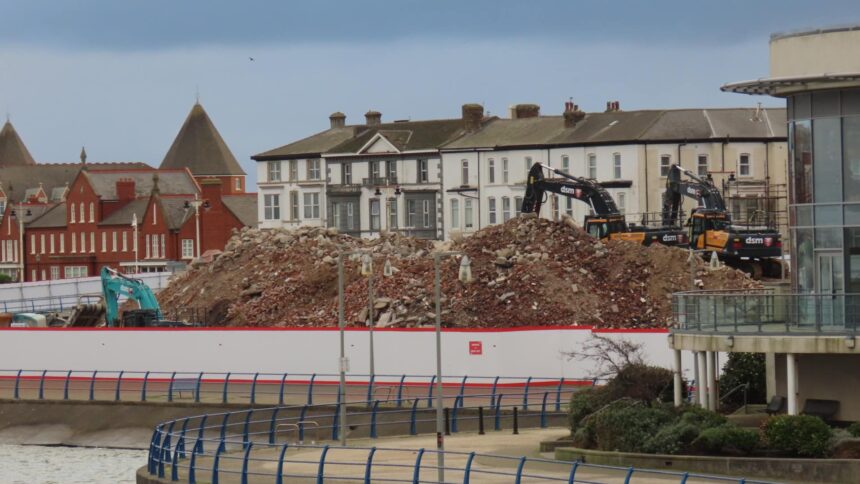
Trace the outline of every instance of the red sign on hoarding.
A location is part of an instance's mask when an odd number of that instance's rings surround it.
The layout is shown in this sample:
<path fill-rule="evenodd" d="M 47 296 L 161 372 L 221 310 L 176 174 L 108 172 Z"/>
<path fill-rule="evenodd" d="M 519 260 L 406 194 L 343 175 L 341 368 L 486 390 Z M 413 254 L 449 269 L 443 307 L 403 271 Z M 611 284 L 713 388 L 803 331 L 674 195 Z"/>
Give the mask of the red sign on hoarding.
<path fill-rule="evenodd" d="M 482 355 L 482 342 L 480 341 L 470 341 L 469 344 L 469 354 L 472 355 Z"/>

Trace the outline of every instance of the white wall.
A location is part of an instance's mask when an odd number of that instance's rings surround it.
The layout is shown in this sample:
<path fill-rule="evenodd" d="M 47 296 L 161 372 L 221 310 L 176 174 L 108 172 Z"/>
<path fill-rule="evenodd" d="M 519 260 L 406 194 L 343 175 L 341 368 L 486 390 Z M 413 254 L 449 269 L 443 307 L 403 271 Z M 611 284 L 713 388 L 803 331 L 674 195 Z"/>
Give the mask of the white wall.
<path fill-rule="evenodd" d="M 274 329 L 238 329 L 208 329 L 189 330 L 125 329 L 49 329 L 45 330 L 11 329 L 0 330 L 0 370 L 26 369 L 126 371 L 245 372 L 308 374 L 336 373 L 338 369 L 338 330 Z M 593 369 L 592 363 L 569 358 L 565 353 L 578 351 L 591 334 L 589 329 L 564 328 L 558 329 L 470 330 L 446 330 L 443 334 L 443 373 L 450 375 L 571 378 L 586 378 Z M 375 331 L 376 371 L 378 375 L 389 374 L 431 375 L 435 373 L 435 335 L 432 330 L 389 329 Z M 665 331 L 613 331 L 600 334 L 642 343 L 648 362 L 671 368 L 672 356 Z M 368 331 L 350 330 L 345 333 L 351 374 L 367 374 L 369 365 Z M 470 355 L 470 342 L 482 342 L 483 355 Z M 684 360 L 688 368 L 693 362 Z"/>

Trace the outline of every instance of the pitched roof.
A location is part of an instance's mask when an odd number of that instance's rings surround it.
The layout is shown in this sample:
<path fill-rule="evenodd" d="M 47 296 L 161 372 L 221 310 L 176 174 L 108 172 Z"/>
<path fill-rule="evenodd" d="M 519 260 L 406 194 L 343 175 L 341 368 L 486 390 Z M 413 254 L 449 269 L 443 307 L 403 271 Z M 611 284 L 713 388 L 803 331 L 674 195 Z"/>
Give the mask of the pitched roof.
<path fill-rule="evenodd" d="M 602 113 L 589 113 L 573 127 L 566 128 L 562 116 L 546 116 L 516 119 L 497 119 L 486 124 L 483 129 L 466 135 L 443 146 L 444 150 L 545 145 L 572 145 L 583 144 L 655 142 L 673 140 L 700 140 L 732 138 L 759 139 L 786 138 L 785 109 L 728 108 L 724 109 L 696 109 L 621 111 Z"/>
<path fill-rule="evenodd" d="M 18 166 L 27 165 L 35 165 L 36 163 L 21 139 L 11 122 L 7 120 L 0 132 L 0 167 Z"/>
<path fill-rule="evenodd" d="M 24 200 L 24 195 L 27 189 L 36 187 L 41 183 L 46 193 L 51 193 L 58 188 L 63 188 L 74 180 L 83 165 L 79 163 L 66 163 L 62 164 L 42 164 L 19 166 L 0 167 L 0 183 L 4 191 L 12 202 L 18 202 Z M 116 170 L 125 170 L 145 168 L 153 169 L 144 163 L 88 163 L 87 167 L 91 170 L 105 171 Z"/>
<path fill-rule="evenodd" d="M 67 216 L 66 203 L 62 202 L 54 205 L 31 222 L 27 224 L 29 228 L 48 228 L 65 227 L 67 223 Z"/>
<path fill-rule="evenodd" d="M 189 168 L 194 176 L 205 175 L 246 175 L 202 106 L 197 102 L 191 110 L 160 166 L 168 169 Z"/>
<path fill-rule="evenodd" d="M 258 200 L 256 194 L 244 194 L 242 195 L 225 195 L 221 198 L 224 204 L 239 220 L 244 226 L 254 227 L 257 225 L 258 211 Z"/>
<path fill-rule="evenodd" d="M 332 154 L 359 153 L 362 148 L 378 134 L 383 137 L 399 151 L 431 150 L 457 138 L 465 133 L 463 119 L 451 119 L 420 121 L 411 121 L 388 123 L 370 126 L 359 135 L 331 148 L 328 153 Z"/>
<path fill-rule="evenodd" d="M 98 225 L 129 225 L 136 213 L 138 222 L 142 221 L 149 202 L 149 198 L 141 198 L 130 201 L 101 221 Z"/>
<path fill-rule="evenodd" d="M 117 200 L 116 183 L 120 180 L 135 181 L 135 197 L 148 197 L 154 185 L 154 175 L 158 174 L 158 186 L 161 194 L 188 194 L 192 195 L 199 192 L 198 186 L 187 170 L 157 170 L 151 168 L 145 169 L 121 171 L 87 170 L 85 174 L 94 190 L 103 200 Z"/>
<path fill-rule="evenodd" d="M 367 127 L 361 126 L 345 126 L 347 127 L 332 128 L 280 147 L 254 155 L 251 158 L 258 161 L 291 158 L 308 157 L 317 157 L 346 141 L 365 131 Z"/>
<path fill-rule="evenodd" d="M 166 223 L 169 229 L 174 230 L 180 229 L 185 222 L 194 215 L 194 208 L 186 207 L 186 203 L 194 198 L 188 197 L 160 197 L 159 200 L 164 213 Z"/>

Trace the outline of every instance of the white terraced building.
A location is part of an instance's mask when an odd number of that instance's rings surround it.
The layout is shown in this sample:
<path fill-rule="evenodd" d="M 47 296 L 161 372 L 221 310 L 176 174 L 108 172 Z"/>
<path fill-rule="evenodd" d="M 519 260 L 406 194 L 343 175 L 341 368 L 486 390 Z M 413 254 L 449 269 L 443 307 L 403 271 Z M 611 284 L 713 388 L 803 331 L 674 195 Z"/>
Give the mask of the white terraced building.
<path fill-rule="evenodd" d="M 258 164 L 261 227 L 312 225 L 332 226 L 353 235 L 374 236 L 384 229 L 429 238 L 447 239 L 455 232 L 467 234 L 518 215 L 525 190 L 526 173 L 536 161 L 584 177 L 623 186 L 609 190 L 621 210 L 628 214 L 659 211 L 668 167 L 675 163 L 702 175 L 712 174 L 737 218 L 745 219 L 758 210 L 785 211 L 784 188 L 786 181 L 786 145 L 785 110 L 753 108 L 621 111 L 617 102 L 609 102 L 605 112 L 585 113 L 569 102 L 561 115 L 542 116 L 537 105 L 523 104 L 512 106 L 509 118 L 486 117 L 480 104 L 463 105 L 460 119 L 382 123 L 380 113 L 369 111 L 364 125 L 346 125 L 343 113 L 332 114 L 330 129 L 254 157 Z M 581 221 L 589 207 L 571 199 L 552 197 L 540 216 L 556 218 L 566 213 Z"/>

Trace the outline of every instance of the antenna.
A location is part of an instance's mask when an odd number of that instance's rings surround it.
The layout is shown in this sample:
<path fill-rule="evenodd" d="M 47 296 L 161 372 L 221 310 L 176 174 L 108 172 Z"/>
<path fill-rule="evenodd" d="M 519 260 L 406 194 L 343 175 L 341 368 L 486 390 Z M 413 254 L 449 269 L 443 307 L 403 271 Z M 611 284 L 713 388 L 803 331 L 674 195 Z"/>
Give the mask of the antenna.
<path fill-rule="evenodd" d="M 195 94 L 196 104 L 199 104 L 200 94 L 199 89 L 199 85 L 198 83 L 195 87 Z"/>

